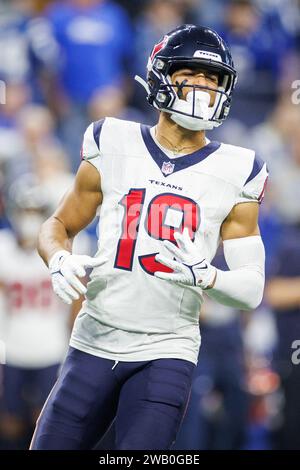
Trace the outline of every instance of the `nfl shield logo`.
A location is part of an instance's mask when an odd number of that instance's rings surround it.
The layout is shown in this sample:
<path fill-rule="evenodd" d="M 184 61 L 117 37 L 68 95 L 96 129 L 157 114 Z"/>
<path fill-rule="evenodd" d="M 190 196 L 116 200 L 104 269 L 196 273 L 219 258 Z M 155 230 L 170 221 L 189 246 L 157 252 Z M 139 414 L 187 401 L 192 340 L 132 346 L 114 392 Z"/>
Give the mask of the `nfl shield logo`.
<path fill-rule="evenodd" d="M 164 175 L 168 175 L 172 173 L 174 170 L 175 164 L 174 164 L 170 162 L 163 162 L 163 164 L 161 170 Z"/>

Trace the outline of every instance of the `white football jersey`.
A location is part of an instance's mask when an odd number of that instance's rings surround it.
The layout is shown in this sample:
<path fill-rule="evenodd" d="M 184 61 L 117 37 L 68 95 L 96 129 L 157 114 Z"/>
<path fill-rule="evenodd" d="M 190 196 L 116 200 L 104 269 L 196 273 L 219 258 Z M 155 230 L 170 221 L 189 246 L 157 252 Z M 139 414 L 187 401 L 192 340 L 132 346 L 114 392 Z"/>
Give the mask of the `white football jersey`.
<path fill-rule="evenodd" d="M 198 322 L 203 293 L 200 288 L 182 286 L 158 279 L 152 274 L 156 271 L 169 269 L 155 261 L 155 255 L 163 249 L 163 240 L 167 239 L 174 242 L 174 232 L 187 227 L 192 238 L 201 237 L 205 242 L 207 259 L 211 261 L 215 255 L 220 239 L 220 226 L 236 203 L 262 200 L 267 174 L 266 165 L 257 158 L 253 150 L 208 141 L 205 147 L 191 154 L 173 158 L 158 145 L 148 126 L 110 118 L 90 124 L 85 134 L 81 157 L 96 167 L 100 174 L 103 200 L 100 210 L 99 233 L 99 253 L 107 259 L 106 263 L 92 272 L 83 308 L 76 321 L 71 341 L 72 346 L 100 356 L 118 360 L 145 360 L 163 357 L 175 357 L 189 360 L 196 363 L 200 341 Z"/>
<path fill-rule="evenodd" d="M 8 230 L 1 230 L 0 235 L 0 292 L 2 296 L 1 309 L 1 324 L 0 339 L 5 343 L 6 363 L 15 367 L 36 368 L 45 367 L 60 363 L 64 357 L 69 340 L 68 317 L 69 308 L 59 300 L 53 291 L 49 271 L 39 256 L 36 250 L 24 250 L 17 244 L 14 234 Z"/>

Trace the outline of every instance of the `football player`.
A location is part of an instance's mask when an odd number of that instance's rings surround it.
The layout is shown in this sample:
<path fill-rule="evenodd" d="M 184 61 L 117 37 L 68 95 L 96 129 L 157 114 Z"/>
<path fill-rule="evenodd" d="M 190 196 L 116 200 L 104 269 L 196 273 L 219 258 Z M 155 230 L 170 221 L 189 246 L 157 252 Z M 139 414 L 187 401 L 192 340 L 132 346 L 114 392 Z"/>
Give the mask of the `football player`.
<path fill-rule="evenodd" d="M 41 228 L 38 251 L 50 269 L 54 291 L 68 304 L 84 293 L 85 301 L 74 325 L 69 352 L 58 380 L 38 420 L 31 449 L 88 449 L 93 447 L 115 419 L 115 448 L 120 449 L 169 449 L 174 442 L 188 402 L 193 371 L 197 360 L 200 342 L 198 318 L 204 292 L 223 304 L 251 310 L 261 302 L 264 285 L 264 249 L 258 226 L 258 208 L 263 196 L 267 174 L 266 166 L 252 150 L 208 140 L 204 132 L 222 124 L 227 117 L 236 80 L 236 73 L 228 46 L 216 32 L 208 28 L 192 25 L 183 25 L 169 33 L 154 47 L 148 62 L 147 81 L 137 77 L 146 89 L 148 102 L 159 111 L 158 124 L 151 128 L 137 123 L 108 118 L 91 124 L 84 135 L 81 164 L 73 187 L 54 214 Z M 94 258 L 72 254 L 72 238 L 96 216 L 98 209 L 100 214 L 99 235 L 99 249 Z M 217 270 L 211 262 L 222 239 L 229 271 Z M 80 281 L 87 267 L 93 268 L 87 288 Z"/>
<path fill-rule="evenodd" d="M 36 250 L 36 242 L 39 228 L 49 214 L 48 198 L 32 174 L 26 174 L 16 179 L 9 189 L 6 200 L 6 209 L 12 230 L 0 230 L 0 294 L 3 301 L 1 305 L 1 325 L 0 338 L 5 343 L 6 361 L 2 369 L 2 385 L 3 390 L 0 423 L 0 439 L 4 449 L 18 449 L 28 447 L 28 441 L 38 415 L 57 377 L 59 366 L 65 355 L 69 337 L 68 316 L 69 307 L 65 305 L 54 295 L 48 270 L 41 262 Z"/>

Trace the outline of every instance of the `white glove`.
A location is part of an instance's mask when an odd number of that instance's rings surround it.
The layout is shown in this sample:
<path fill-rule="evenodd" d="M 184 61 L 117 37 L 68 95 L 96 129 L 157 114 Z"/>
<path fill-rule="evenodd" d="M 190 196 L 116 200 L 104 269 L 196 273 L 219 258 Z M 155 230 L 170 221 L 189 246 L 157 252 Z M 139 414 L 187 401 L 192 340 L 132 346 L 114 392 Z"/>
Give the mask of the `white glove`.
<path fill-rule="evenodd" d="M 54 254 L 49 263 L 49 268 L 51 273 L 53 289 L 56 294 L 67 304 L 71 304 L 74 299 L 79 299 L 80 294 L 85 294 L 87 290 L 85 286 L 79 281 L 78 277 L 84 277 L 86 273 L 85 267 L 95 267 L 100 266 L 106 262 L 106 259 L 99 257 L 95 258 L 85 255 L 76 255 L 64 250 L 60 250 Z"/>
<path fill-rule="evenodd" d="M 175 282 L 190 286 L 198 286 L 205 290 L 213 284 L 216 274 L 216 268 L 211 265 L 201 253 L 201 250 L 203 254 L 203 248 L 199 243 L 191 241 L 187 227 L 185 228 L 182 233 L 177 232 L 173 235 L 177 243 L 178 247 L 169 241 L 165 240 L 164 242 L 164 246 L 172 256 L 172 259 L 169 258 L 159 253 L 155 256 L 155 260 L 174 270 L 172 273 L 157 271 L 153 274 L 158 278 Z"/>

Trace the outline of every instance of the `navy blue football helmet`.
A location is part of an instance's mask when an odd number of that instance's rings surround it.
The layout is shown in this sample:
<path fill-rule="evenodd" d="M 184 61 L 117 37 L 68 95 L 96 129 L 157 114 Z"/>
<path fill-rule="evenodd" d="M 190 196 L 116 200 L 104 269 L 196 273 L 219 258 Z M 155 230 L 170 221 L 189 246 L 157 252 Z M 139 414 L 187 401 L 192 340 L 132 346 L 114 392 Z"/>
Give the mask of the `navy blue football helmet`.
<path fill-rule="evenodd" d="M 171 114 L 175 113 L 184 114 L 194 119 L 206 120 L 209 129 L 219 125 L 226 119 L 230 109 L 233 90 L 237 79 L 237 75 L 229 48 L 217 32 L 207 27 L 185 24 L 166 34 L 154 47 L 149 58 L 147 68 L 147 85 L 143 83 L 148 93 L 147 101 L 156 108 Z M 171 76 L 174 71 L 184 67 L 193 68 L 202 68 L 218 74 L 218 87 L 215 102 L 205 117 L 180 111 L 180 107 L 174 106 L 180 95 L 180 87 L 171 83 Z M 200 90 L 204 91 L 210 89 L 207 87 L 183 84 L 193 89 L 195 98 L 195 91 Z"/>

